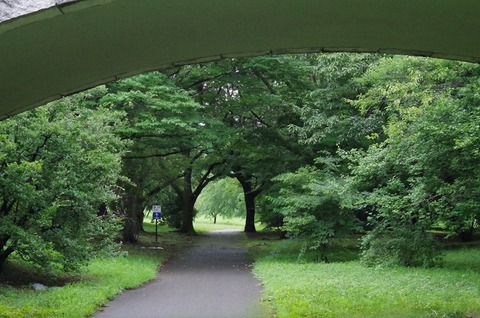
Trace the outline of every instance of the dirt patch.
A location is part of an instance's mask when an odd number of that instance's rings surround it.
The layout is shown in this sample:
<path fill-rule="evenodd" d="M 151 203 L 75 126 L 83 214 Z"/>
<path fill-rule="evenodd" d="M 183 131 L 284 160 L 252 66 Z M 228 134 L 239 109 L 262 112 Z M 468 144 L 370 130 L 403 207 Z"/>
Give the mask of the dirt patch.
<path fill-rule="evenodd" d="M 7 261 L 0 275 L 0 289 L 2 284 L 3 285 L 14 287 L 29 287 L 33 284 L 38 283 L 50 287 L 56 286 L 57 287 L 66 285 L 66 284 L 79 281 L 82 278 L 78 275 L 61 273 L 63 274 L 53 274 L 47 273 L 39 269 L 35 269 L 29 266 L 25 266 L 17 262 Z"/>

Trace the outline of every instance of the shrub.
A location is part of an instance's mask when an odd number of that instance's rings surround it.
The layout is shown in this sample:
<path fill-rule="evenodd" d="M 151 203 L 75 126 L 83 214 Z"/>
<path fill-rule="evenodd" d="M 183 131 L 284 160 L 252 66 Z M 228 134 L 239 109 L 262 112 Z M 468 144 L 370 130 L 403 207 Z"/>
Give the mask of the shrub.
<path fill-rule="evenodd" d="M 415 266 L 426 267 L 430 267 L 440 265 L 442 261 L 441 253 L 437 243 L 434 239 L 433 236 L 419 228 L 412 225 L 408 227 L 404 226 L 400 226 L 388 229 L 381 229 L 377 228 L 363 237 L 361 248 L 362 248 L 361 259 L 363 263 L 369 266 L 407 266 L 411 267 Z"/>

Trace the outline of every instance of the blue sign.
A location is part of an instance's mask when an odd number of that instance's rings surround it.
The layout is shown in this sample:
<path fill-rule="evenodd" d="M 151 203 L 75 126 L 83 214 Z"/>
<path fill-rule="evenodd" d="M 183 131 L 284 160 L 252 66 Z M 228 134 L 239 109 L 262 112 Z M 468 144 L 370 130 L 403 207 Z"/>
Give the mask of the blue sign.
<path fill-rule="evenodd" d="M 162 216 L 161 213 L 161 205 L 153 205 L 152 208 L 152 212 L 153 216 L 152 219 L 155 220 L 160 220 L 161 216 Z"/>

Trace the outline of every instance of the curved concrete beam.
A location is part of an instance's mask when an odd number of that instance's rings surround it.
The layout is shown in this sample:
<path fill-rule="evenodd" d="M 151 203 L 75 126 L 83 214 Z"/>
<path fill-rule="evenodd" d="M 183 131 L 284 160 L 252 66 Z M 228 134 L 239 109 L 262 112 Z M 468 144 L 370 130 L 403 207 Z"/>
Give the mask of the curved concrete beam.
<path fill-rule="evenodd" d="M 225 0 L 43 0 L 0 0 L 0 119 L 66 95 L 110 81 L 150 70 L 222 58 L 266 54 L 333 51 L 380 52 L 430 56 L 476 62 L 480 62 L 480 1 L 476 0 Z"/>

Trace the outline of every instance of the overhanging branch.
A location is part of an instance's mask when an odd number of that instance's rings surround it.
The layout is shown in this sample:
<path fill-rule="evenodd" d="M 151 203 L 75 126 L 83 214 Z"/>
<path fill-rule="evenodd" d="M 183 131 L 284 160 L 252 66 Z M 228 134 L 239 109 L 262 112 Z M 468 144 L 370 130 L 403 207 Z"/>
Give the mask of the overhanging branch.
<path fill-rule="evenodd" d="M 177 150 L 165 153 L 159 153 L 146 155 L 130 156 L 124 156 L 123 159 L 126 160 L 142 159 L 155 158 L 167 157 L 168 156 L 182 153 L 186 150 L 189 150 L 187 149 L 180 149 L 182 150 Z"/>
<path fill-rule="evenodd" d="M 254 70 L 252 71 L 255 76 L 256 76 L 263 82 L 267 89 L 272 95 L 276 95 L 276 92 L 273 87 L 263 75 L 258 70 Z"/>
<path fill-rule="evenodd" d="M 197 197 L 200 195 L 201 191 L 205 188 L 208 183 L 214 180 L 220 176 L 218 175 L 214 175 L 210 177 L 209 176 L 215 167 L 219 166 L 226 163 L 226 160 L 223 160 L 223 161 L 211 164 L 207 170 L 203 175 L 195 190 L 193 192 L 194 196 Z"/>

